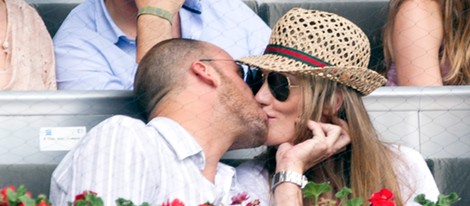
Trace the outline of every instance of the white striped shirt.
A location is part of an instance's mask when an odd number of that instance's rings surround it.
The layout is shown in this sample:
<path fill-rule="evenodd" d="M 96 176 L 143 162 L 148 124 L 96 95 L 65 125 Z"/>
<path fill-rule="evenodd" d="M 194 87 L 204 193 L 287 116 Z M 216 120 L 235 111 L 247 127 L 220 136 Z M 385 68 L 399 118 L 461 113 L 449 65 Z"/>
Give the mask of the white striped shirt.
<path fill-rule="evenodd" d="M 115 205 L 115 200 L 120 197 L 131 200 L 136 204 L 147 202 L 153 205 L 160 205 L 164 202 L 177 198 L 187 205 L 197 205 L 207 202 L 228 205 L 231 197 L 238 192 L 233 180 L 235 169 L 227 165 L 219 163 L 214 185 L 200 174 L 205 165 L 204 153 L 193 137 L 177 123 L 170 119 L 159 117 L 146 124 L 140 120 L 124 116 L 114 116 L 104 121 L 91 130 L 64 158 L 53 173 L 51 182 L 50 201 L 57 206 L 66 205 L 74 199 L 76 195 L 86 190 L 96 191 L 107 205 Z"/>

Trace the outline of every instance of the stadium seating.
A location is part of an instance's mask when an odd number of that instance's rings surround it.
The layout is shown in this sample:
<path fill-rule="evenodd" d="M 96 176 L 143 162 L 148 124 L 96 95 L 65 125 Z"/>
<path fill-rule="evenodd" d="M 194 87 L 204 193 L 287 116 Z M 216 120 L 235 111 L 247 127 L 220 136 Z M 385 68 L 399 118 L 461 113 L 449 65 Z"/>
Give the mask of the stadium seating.
<path fill-rule="evenodd" d="M 442 193 L 456 192 L 463 198 L 456 206 L 470 205 L 470 154 L 470 127 L 468 123 L 470 114 L 470 86 L 458 87 L 426 88 L 413 87 L 403 88 L 382 88 L 364 99 L 367 108 L 376 126 L 386 141 L 403 143 L 420 151 L 425 157 Z M 40 151 L 38 144 L 39 129 L 48 126 L 56 127 L 83 126 L 89 129 L 106 118 L 115 114 L 124 114 L 140 118 L 130 92 L 105 91 L 101 92 L 6 92 L 0 93 L 0 121 L 4 126 L 0 128 L 0 186 L 24 184 L 35 195 L 40 193 L 48 194 L 50 175 L 66 151 Z M 344 16 L 359 25 L 368 36 L 371 43 L 372 52 L 370 68 L 382 72 L 382 53 L 381 30 L 385 20 L 389 0 L 248 0 L 244 2 L 257 13 L 270 27 L 290 8 L 299 7 L 329 11 Z M 52 37 L 67 15 L 80 2 L 75 0 L 28 0 L 38 11 L 45 23 Z M 233 165 L 256 155 L 251 151 L 237 151 L 228 153 L 223 160 Z"/>

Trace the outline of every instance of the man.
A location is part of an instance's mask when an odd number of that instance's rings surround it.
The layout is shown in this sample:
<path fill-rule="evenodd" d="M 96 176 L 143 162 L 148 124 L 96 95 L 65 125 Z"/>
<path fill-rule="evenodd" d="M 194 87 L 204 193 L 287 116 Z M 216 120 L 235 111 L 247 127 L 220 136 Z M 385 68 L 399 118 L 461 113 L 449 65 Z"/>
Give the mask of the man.
<path fill-rule="evenodd" d="M 232 180 L 235 170 L 231 167 L 218 162 L 227 150 L 260 146 L 265 140 L 267 118 L 265 113 L 258 107 L 250 90 L 240 76 L 240 70 L 228 53 L 214 45 L 194 40 L 174 39 L 161 42 L 151 49 L 141 61 L 136 76 L 134 92 L 139 104 L 150 121 L 146 124 L 140 120 L 122 116 L 114 116 L 99 124 L 88 133 L 75 148 L 66 155 L 52 175 L 50 198 L 53 205 L 64 205 L 84 190 L 92 190 L 102 197 L 106 205 L 112 205 L 116 199 L 120 197 L 131 200 L 135 203 L 147 202 L 153 205 L 160 205 L 164 202 L 179 199 L 187 205 L 197 205 L 207 202 L 228 205 L 231 197 L 237 194 L 236 182 Z"/>
<path fill-rule="evenodd" d="M 201 40 L 210 42 L 222 48 L 235 58 L 251 55 L 261 54 L 267 43 L 271 30 L 251 9 L 240 0 L 177 0 L 173 1 L 153 0 L 85 0 L 70 13 L 54 37 L 58 88 L 69 90 L 111 90 L 132 89 L 137 64 L 148 49 L 160 41 L 171 38 L 184 38 Z M 151 14 L 156 8 L 169 12 L 171 18 L 171 22 Z M 137 51 L 136 38 L 141 48 Z M 136 28 L 139 20 L 139 32 Z"/>

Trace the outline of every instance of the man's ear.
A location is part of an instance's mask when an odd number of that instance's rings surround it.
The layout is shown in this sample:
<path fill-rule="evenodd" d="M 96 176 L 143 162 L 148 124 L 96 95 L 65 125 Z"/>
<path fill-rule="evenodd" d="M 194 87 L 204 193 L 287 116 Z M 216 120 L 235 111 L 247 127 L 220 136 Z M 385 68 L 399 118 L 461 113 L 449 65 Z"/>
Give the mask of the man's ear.
<path fill-rule="evenodd" d="M 219 80 L 213 67 L 200 61 L 196 61 L 191 64 L 191 72 L 201 81 L 211 86 L 215 86 L 219 84 Z"/>

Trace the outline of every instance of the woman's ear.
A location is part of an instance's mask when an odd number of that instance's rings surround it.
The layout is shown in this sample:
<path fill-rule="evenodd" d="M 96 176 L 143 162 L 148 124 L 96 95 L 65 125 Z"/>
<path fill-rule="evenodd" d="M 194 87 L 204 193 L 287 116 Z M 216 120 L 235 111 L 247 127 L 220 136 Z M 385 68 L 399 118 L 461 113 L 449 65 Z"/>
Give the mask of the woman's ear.
<path fill-rule="evenodd" d="M 337 90 L 335 93 L 335 97 L 333 98 L 336 98 L 336 105 L 334 105 L 334 108 L 332 108 L 328 105 L 325 104 L 322 114 L 323 114 L 323 117 L 327 117 L 338 113 L 340 109 L 343 104 L 343 94 L 339 91 Z"/>
<path fill-rule="evenodd" d="M 341 107 L 343 104 L 343 96 L 342 92 L 341 92 L 337 90 L 336 93 L 336 101 L 335 112 L 338 112 Z"/>
<path fill-rule="evenodd" d="M 198 79 L 199 80 L 211 86 L 215 86 L 219 85 L 219 80 L 215 72 L 213 67 L 200 61 L 196 61 L 191 64 L 191 68 L 190 69 L 192 74 L 194 74 Z"/>

